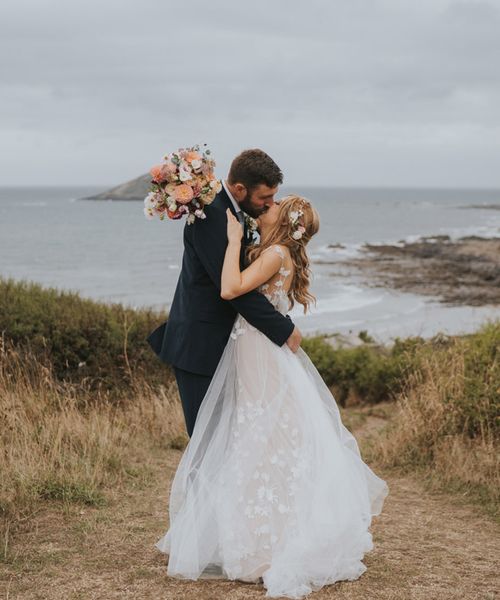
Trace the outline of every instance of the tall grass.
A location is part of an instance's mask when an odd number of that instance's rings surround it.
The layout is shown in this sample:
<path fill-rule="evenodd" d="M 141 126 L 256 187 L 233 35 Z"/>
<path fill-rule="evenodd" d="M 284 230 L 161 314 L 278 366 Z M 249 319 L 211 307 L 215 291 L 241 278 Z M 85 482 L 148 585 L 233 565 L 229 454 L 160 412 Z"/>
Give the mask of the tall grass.
<path fill-rule="evenodd" d="M 16 349 L 11 343 L 3 343 L 0 348 L 0 534 L 3 539 L 2 549 L 7 547 L 9 535 L 45 499 L 79 502 L 97 505 L 106 501 L 106 489 L 118 487 L 129 479 L 147 477 L 147 466 L 152 447 L 183 446 L 184 421 L 173 380 L 154 389 L 144 381 L 137 380 L 130 386 L 128 395 L 118 404 L 102 391 L 97 394 L 84 381 L 78 384 L 58 381 L 51 368 L 41 363 L 29 351 Z"/>
<path fill-rule="evenodd" d="M 460 491 L 464 495 L 477 500 L 497 514 L 500 502 L 500 457 L 498 451 L 498 442 L 500 431 L 500 323 L 491 323 L 474 335 L 449 339 L 441 344 L 427 342 L 418 347 L 415 356 L 414 369 L 407 374 L 396 404 L 396 413 L 390 425 L 372 448 L 373 456 L 386 465 L 409 470 L 421 470 L 434 484 Z"/>

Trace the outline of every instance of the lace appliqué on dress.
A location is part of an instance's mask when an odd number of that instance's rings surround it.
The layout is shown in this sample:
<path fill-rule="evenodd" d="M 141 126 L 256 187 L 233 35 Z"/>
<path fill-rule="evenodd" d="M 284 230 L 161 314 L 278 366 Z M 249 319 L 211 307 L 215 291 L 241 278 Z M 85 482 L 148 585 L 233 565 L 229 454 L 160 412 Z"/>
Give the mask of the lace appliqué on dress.
<path fill-rule="evenodd" d="M 259 289 L 272 304 L 278 310 L 284 314 L 287 312 L 289 304 L 287 293 L 284 288 L 284 284 L 291 271 L 284 268 L 285 251 L 278 245 L 273 245 L 263 251 L 266 252 L 272 250 L 279 254 L 281 258 L 281 266 L 277 274 L 274 276 L 267 282 L 259 287 Z"/>
<path fill-rule="evenodd" d="M 263 251 L 266 252 L 271 250 L 278 253 L 281 258 L 281 265 L 279 271 L 267 282 L 261 285 L 258 289 L 271 303 L 277 310 L 283 314 L 287 313 L 289 306 L 289 302 L 287 293 L 284 288 L 285 281 L 292 271 L 284 268 L 285 253 L 281 247 L 277 245 L 273 245 Z M 240 315 L 238 315 L 233 326 L 230 336 L 234 341 L 239 336 L 245 333 L 248 328 L 255 330 L 255 328 L 251 325 Z"/>

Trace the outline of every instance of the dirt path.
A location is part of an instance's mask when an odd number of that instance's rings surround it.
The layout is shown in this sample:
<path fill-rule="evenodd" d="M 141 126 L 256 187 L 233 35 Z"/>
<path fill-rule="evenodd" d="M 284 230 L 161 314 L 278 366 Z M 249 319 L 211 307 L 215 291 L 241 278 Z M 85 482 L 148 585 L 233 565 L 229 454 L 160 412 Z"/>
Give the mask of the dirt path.
<path fill-rule="evenodd" d="M 152 456 L 146 481 L 113 498 L 107 506 L 100 508 L 84 508 L 72 505 L 61 511 L 47 507 L 36 515 L 29 530 L 18 536 L 11 545 L 6 559 L 0 562 L 0 598 L 10 599 L 91 600 L 95 599 L 226 600 L 265 598 L 265 589 L 260 585 L 217 580 L 185 581 L 169 578 L 166 573 L 166 556 L 155 549 L 154 544 L 166 530 L 168 489 L 181 454 L 180 450 L 167 450 Z M 376 469 L 387 481 L 391 490 L 382 515 L 374 520 L 373 530 L 375 549 L 364 558 L 368 571 L 356 582 L 341 582 L 310 595 L 310 599 L 361 600 L 493 600 L 499 584 L 493 559 L 500 557 L 500 539 L 498 528 L 491 520 L 472 507 L 463 505 L 454 496 L 430 494 L 415 478 L 399 476 Z M 371 429 L 365 422 L 362 431 Z"/>

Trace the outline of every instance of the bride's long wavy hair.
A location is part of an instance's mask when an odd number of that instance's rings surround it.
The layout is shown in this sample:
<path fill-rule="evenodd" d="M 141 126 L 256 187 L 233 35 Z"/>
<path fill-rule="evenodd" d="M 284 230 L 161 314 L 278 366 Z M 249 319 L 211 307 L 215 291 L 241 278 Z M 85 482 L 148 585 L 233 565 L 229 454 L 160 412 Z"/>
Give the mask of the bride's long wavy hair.
<path fill-rule="evenodd" d="M 248 247 L 246 255 L 248 263 L 252 262 L 257 259 L 264 250 L 274 244 L 279 244 L 285 246 L 289 249 L 294 269 L 292 283 L 288 292 L 288 297 L 292 308 L 295 302 L 302 304 L 306 313 L 311 303 L 316 302 L 316 297 L 309 292 L 311 274 L 310 263 L 306 250 L 306 246 L 309 241 L 319 230 L 319 215 L 308 199 L 297 195 L 289 195 L 280 200 L 278 217 L 276 222 L 261 244 Z M 303 228 L 302 236 L 298 239 L 294 238 L 298 225 Z M 299 215 L 299 210 L 301 215 L 294 220 L 294 211 Z"/>

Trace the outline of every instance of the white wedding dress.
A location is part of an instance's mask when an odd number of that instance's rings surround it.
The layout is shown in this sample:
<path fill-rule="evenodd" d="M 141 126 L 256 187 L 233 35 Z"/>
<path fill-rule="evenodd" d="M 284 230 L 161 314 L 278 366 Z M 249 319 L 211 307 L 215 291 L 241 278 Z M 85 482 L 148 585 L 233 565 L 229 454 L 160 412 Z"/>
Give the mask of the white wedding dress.
<path fill-rule="evenodd" d="M 170 496 L 170 528 L 155 546 L 169 555 L 167 575 L 196 580 L 211 569 L 217 569 L 228 579 L 262 580 L 269 597 L 301 598 L 325 585 L 341 580 L 358 578 L 366 569 L 361 559 L 373 546 L 369 527 L 373 516 L 380 513 L 389 487 L 361 459 L 356 440 L 342 423 L 334 398 L 303 349 L 294 354 L 286 345 L 279 347 L 239 315 L 198 414 L 193 434 L 182 456 L 173 480 Z M 280 246 L 270 246 L 282 256 L 281 270 L 259 290 L 285 315 L 289 306 L 285 285 L 289 272 L 284 267 L 284 253 Z"/>

